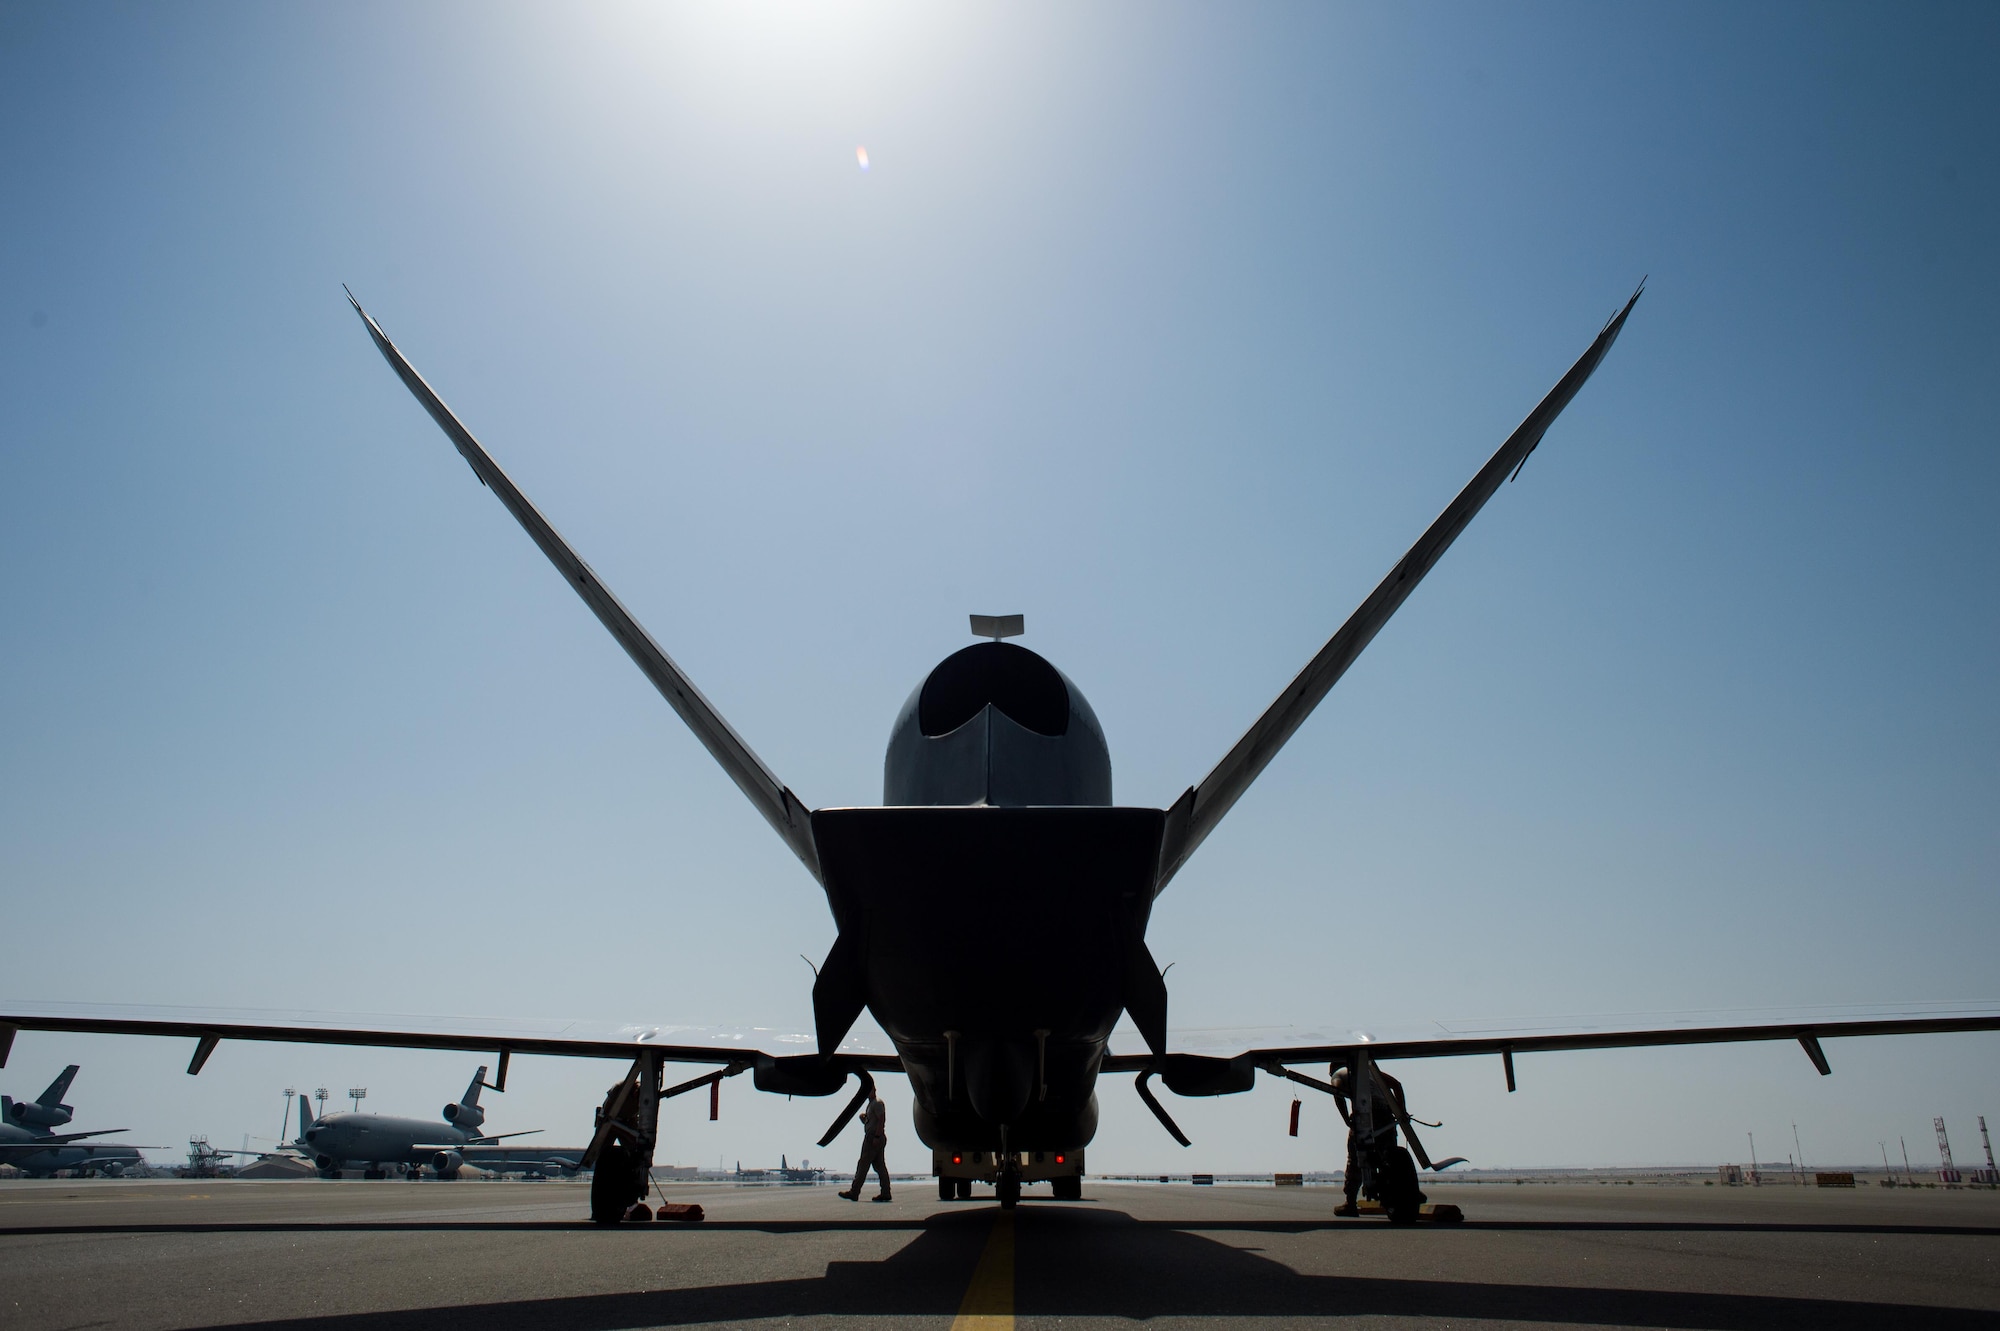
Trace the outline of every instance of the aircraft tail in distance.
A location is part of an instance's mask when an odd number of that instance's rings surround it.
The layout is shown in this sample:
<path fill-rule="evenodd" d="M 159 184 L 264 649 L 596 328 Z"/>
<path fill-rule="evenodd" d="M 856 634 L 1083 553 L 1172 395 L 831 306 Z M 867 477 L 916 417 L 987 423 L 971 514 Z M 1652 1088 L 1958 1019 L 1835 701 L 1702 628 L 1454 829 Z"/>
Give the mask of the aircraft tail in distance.
<path fill-rule="evenodd" d="M 79 1069 L 79 1065 L 69 1065 L 49 1086 L 38 1098 L 36 1103 L 46 1107 L 54 1107 L 60 1104 Z"/>
<path fill-rule="evenodd" d="M 477 1070 L 460 1103 L 469 1108 L 478 1106 L 481 1089 L 486 1085 L 487 1066 L 482 1065 Z"/>
<path fill-rule="evenodd" d="M 298 1140 L 303 1144 L 312 1125 L 313 1120 L 308 1107 L 308 1097 L 301 1093 L 298 1097 Z"/>

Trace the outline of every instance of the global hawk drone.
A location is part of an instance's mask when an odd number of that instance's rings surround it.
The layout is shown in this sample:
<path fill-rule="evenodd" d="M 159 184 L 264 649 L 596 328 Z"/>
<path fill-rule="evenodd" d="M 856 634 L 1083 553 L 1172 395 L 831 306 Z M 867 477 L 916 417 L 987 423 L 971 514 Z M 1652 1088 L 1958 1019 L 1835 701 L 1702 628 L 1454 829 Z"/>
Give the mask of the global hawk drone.
<path fill-rule="evenodd" d="M 1187 1142 L 1149 1086 L 1154 1077 L 1181 1097 L 1245 1093 L 1262 1073 L 1329 1090 L 1298 1066 L 1344 1067 L 1364 1085 L 1376 1061 L 1498 1054 L 1512 1089 L 1517 1052 L 1756 1040 L 1797 1040 L 1822 1074 L 1830 1070 L 1819 1041 L 1829 1036 L 2000 1029 L 1993 1008 L 1912 1011 L 1724 1025 L 1673 1022 L 1646 1029 L 1496 1030 L 1392 1041 L 1246 1049 L 1223 1058 L 1169 1049 L 1167 988 L 1145 940 L 1152 903 L 1498 489 L 1518 471 L 1607 354 L 1640 297 L 1636 291 L 1538 405 L 1210 773 L 1166 809 L 1116 805 L 1107 740 L 1085 695 L 1053 664 L 1015 643 L 1020 617 L 974 617 L 980 641 L 942 660 L 909 696 L 890 729 L 881 807 L 812 809 L 776 777 L 494 461 L 350 293 L 349 298 L 381 354 L 470 465 L 821 886 L 839 933 L 812 986 L 817 1052 L 785 1056 L 734 1046 L 664 1044 L 651 1033 L 602 1038 L 465 1022 L 447 1030 L 389 1029 L 194 1013 L 137 1015 L 35 1007 L 0 1016 L 0 1061 L 15 1028 L 176 1035 L 196 1039 L 195 1073 L 222 1038 L 495 1051 L 501 1089 L 512 1052 L 628 1059 L 630 1067 L 598 1112 L 592 1216 L 614 1222 L 645 1194 L 662 1100 L 749 1070 L 760 1091 L 830 1097 L 854 1078 L 861 1087 L 821 1143 L 832 1140 L 868 1096 L 875 1073 L 909 1077 L 917 1135 L 931 1148 L 941 1196 L 967 1196 L 973 1179 L 990 1180 L 1003 1207 L 1015 1204 L 1025 1182 L 1049 1181 L 1058 1199 L 1079 1197 L 1086 1150 L 1098 1128 L 1097 1082 L 1105 1074 L 1136 1074 L 1136 1091 L 1170 1134 Z M 865 1009 L 894 1043 L 894 1054 L 841 1052 L 842 1040 Z M 1127 1014 L 1145 1042 L 1145 1054 L 1111 1054 L 1112 1029 Z M 669 1087 L 666 1063 L 706 1064 L 715 1070 Z M 1365 1133 L 1374 1096 L 1357 1095 L 1353 1113 Z M 1015 940 L 1026 921 L 1035 923 L 1032 944 Z"/>

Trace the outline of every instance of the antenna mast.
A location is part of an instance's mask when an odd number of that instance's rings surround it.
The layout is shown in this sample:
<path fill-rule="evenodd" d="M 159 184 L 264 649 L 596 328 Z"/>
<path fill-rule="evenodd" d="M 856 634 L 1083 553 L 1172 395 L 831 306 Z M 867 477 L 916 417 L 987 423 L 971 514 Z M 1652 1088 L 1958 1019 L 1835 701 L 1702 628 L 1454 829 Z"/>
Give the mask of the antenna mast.
<path fill-rule="evenodd" d="M 1934 1117 L 1934 1126 L 1941 1158 L 1941 1166 L 1939 1172 L 1939 1181 L 1947 1183 L 1957 1183 L 1961 1181 L 1961 1174 L 1955 1167 L 1952 1158 L 1943 1117 Z"/>

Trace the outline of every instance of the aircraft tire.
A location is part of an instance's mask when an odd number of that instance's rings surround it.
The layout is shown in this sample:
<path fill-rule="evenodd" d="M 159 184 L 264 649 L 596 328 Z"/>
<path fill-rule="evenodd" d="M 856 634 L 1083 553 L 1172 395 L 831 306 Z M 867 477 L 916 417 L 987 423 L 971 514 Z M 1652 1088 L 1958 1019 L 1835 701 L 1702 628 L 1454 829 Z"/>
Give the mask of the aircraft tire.
<path fill-rule="evenodd" d="M 1407 1149 L 1397 1146 L 1390 1155 L 1383 1172 L 1382 1200 L 1390 1222 L 1396 1225 L 1411 1225 L 1418 1221 L 1425 1196 L 1420 1189 L 1415 1163 Z"/>
<path fill-rule="evenodd" d="M 590 1194 L 590 1209 L 592 1222 L 602 1225 L 615 1225 L 621 1223 L 633 1201 L 643 1199 L 644 1191 L 635 1191 L 633 1184 L 633 1170 L 629 1152 L 620 1138 L 615 1135 L 602 1146 L 591 1177 Z"/>
<path fill-rule="evenodd" d="M 968 1178 L 960 1178 L 956 1180 L 956 1195 L 959 1200 L 969 1200 L 972 1195 L 972 1180 Z"/>
<path fill-rule="evenodd" d="M 938 1191 L 940 1201 L 953 1201 L 957 1195 L 956 1180 L 950 1177 L 940 1176 L 938 1180 Z"/>
<path fill-rule="evenodd" d="M 1017 1176 L 1006 1175 L 996 1180 L 995 1187 L 996 1197 L 1002 1209 L 1011 1210 L 1017 1206 L 1021 1195 L 1021 1181 Z"/>
<path fill-rule="evenodd" d="M 1079 1174 L 1055 1178 L 1051 1181 L 1055 1200 L 1062 1201 L 1080 1201 L 1082 1196 L 1082 1178 Z"/>

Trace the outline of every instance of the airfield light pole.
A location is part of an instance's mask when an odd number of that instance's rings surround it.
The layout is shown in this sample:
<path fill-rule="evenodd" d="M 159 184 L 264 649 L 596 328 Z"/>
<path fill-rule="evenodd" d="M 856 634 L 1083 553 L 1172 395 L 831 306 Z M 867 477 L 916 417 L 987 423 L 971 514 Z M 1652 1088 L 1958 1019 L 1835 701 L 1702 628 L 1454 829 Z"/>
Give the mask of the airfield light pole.
<path fill-rule="evenodd" d="M 1745 1134 L 1749 1137 L 1750 1152 L 1752 1161 L 1751 1181 L 1753 1186 L 1760 1185 L 1761 1179 L 1757 1163 L 1754 1142 L 1754 1132 Z"/>
<path fill-rule="evenodd" d="M 1798 1182 L 1802 1187 L 1805 1182 L 1806 1166 L 1797 1131 L 1796 1121 L 1792 1121 L 1791 1125 L 1794 1136 L 1798 1173 Z"/>
<path fill-rule="evenodd" d="M 277 1139 L 281 1146 L 286 1139 L 286 1132 L 290 1126 L 293 1099 L 297 1092 L 294 1087 L 288 1086 L 284 1090 L 285 1100 L 285 1106 L 284 1115 L 281 1121 L 281 1130 Z"/>
<path fill-rule="evenodd" d="M 367 1087 L 351 1087 L 348 1092 L 353 1104 L 354 1111 L 358 1112 L 359 1102 L 367 1097 Z"/>
<path fill-rule="evenodd" d="M 1958 1183 L 1959 1175 L 1954 1164 L 1946 1132 L 1945 1122 L 1942 1117 L 1934 1117 L 1934 1124 L 1941 1160 L 1941 1166 L 1939 1172 L 1939 1181 L 1945 1183 Z"/>
<path fill-rule="evenodd" d="M 324 1105 L 329 1096 L 328 1089 L 323 1086 L 319 1086 L 314 1093 L 317 1104 L 317 1117 L 324 1118 Z"/>
<path fill-rule="evenodd" d="M 1904 1178 L 1907 1185 L 1911 1181 L 1912 1172 L 1908 1157 L 1906 1139 L 1899 1134 L 1899 1145 L 1901 1147 L 1905 1168 Z"/>

